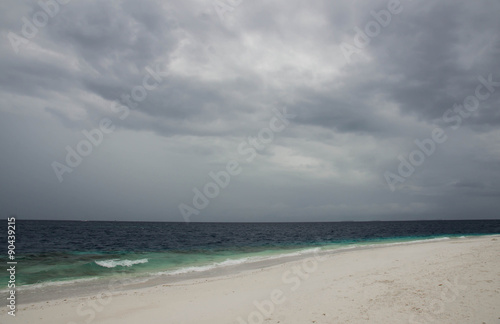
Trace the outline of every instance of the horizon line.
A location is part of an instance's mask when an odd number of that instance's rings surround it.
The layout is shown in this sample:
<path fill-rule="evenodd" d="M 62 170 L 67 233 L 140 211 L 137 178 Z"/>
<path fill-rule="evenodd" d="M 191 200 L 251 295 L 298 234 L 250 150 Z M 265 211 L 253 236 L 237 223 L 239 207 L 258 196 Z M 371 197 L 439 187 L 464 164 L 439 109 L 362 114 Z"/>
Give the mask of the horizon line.
<path fill-rule="evenodd" d="M 26 219 L 18 218 L 14 215 L 13 215 L 16 219 L 16 221 L 56 221 L 79 222 L 121 222 L 164 223 L 183 223 L 190 224 L 188 223 L 203 224 L 216 224 L 225 223 L 232 224 L 236 223 L 247 224 L 257 224 L 261 223 L 265 224 L 278 223 L 282 224 L 295 223 L 350 223 L 357 222 L 355 223 L 378 222 L 406 222 L 429 221 L 499 221 L 500 218 L 471 219 L 420 219 L 398 220 L 350 220 L 328 221 L 253 221 L 208 221 L 204 222 L 196 221 L 189 222 L 179 221 L 171 221 L 149 220 L 83 220 L 77 219 L 73 220 L 69 219 Z"/>

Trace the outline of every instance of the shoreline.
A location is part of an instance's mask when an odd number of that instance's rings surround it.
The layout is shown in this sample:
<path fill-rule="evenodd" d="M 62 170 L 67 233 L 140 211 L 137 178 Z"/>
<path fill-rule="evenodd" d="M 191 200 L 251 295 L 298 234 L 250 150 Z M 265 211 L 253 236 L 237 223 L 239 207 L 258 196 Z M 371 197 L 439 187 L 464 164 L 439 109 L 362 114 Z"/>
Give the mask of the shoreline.
<path fill-rule="evenodd" d="M 499 253 L 500 235 L 481 235 L 444 240 L 413 243 L 391 244 L 323 252 L 314 255 L 238 272 L 218 273 L 213 276 L 187 279 L 173 283 L 161 283 L 157 285 L 122 290 L 110 289 L 99 295 L 66 298 L 19 304 L 16 320 L 26 319 L 30 322 L 51 323 L 84 323 L 90 320 L 96 323 L 136 323 L 141 318 L 149 318 L 148 323 L 164 322 L 187 323 L 247 323 L 253 314 L 256 319 L 267 316 L 287 323 L 286 318 L 294 320 L 302 315 L 296 313 L 298 308 L 319 321 L 348 319 L 345 309 L 353 308 L 357 311 L 352 316 L 371 323 L 366 316 L 382 321 L 383 316 L 389 316 L 393 312 L 384 299 L 393 299 L 394 307 L 405 310 L 408 316 L 402 322 L 409 322 L 409 316 L 413 314 L 415 323 L 424 323 L 432 318 L 446 318 L 450 316 L 464 316 L 488 319 L 487 323 L 500 319 L 500 309 L 496 305 L 500 305 L 499 271 L 500 267 Z M 439 302 L 440 292 L 438 288 L 444 286 L 449 293 L 453 289 L 461 294 L 453 297 L 457 300 L 463 299 L 459 307 L 452 303 Z M 441 308 L 441 303 L 446 306 L 442 313 L 423 312 L 422 300 L 434 301 Z M 490 307 L 475 313 L 467 303 L 479 304 L 475 307 Z M 49 320 L 48 313 L 61 314 L 61 321 L 57 318 Z M 326 300 L 335 298 L 335 304 L 322 307 Z M 463 295 L 458 287 L 467 286 L 468 293 Z M 437 290 L 436 294 L 425 297 L 427 290 Z M 374 309 L 374 303 L 385 307 L 384 311 Z M 221 305 L 232 305 L 225 313 Z M 263 314 L 256 305 L 262 306 L 268 314 Z M 314 313 L 314 309 L 324 309 L 322 314 Z M 299 323 L 311 322 L 309 318 L 305 317 Z M 130 317 L 124 318 L 119 315 L 125 311 Z M 474 279 L 480 279 L 480 284 L 471 284 Z M 446 288 L 449 283 L 455 284 L 455 288 Z M 428 285 L 433 281 L 443 281 L 434 285 Z M 331 312 L 332 305 L 337 308 L 337 312 Z M 407 303 L 398 305 L 401 298 Z M 393 317 L 385 317 L 390 323 Z M 476 272 L 470 270 L 481 266 Z M 449 308 L 455 315 L 445 311 Z M 6 314 L 5 307 L 0 314 Z M 197 312 L 189 311 L 194 307 Z M 386 297 L 380 299 L 381 293 Z"/>
<path fill-rule="evenodd" d="M 378 240 L 363 241 L 352 243 L 333 243 L 315 246 L 306 246 L 297 249 L 269 250 L 270 254 L 258 257 L 241 254 L 240 258 L 228 259 L 222 263 L 227 261 L 228 265 L 211 267 L 214 263 L 209 263 L 196 267 L 187 266 L 187 269 L 194 268 L 209 268 L 201 271 L 196 270 L 176 272 L 185 268 L 168 271 L 148 272 L 140 273 L 136 276 L 115 274 L 107 277 L 100 277 L 82 278 L 74 280 L 50 282 L 21 286 L 16 289 L 22 297 L 18 302 L 19 305 L 78 297 L 89 297 L 103 292 L 102 286 L 113 285 L 113 291 L 124 291 L 152 287 L 164 284 L 175 284 L 198 279 L 208 279 L 242 273 L 253 270 L 259 270 L 286 263 L 301 260 L 308 257 L 312 254 L 331 255 L 344 252 L 354 252 L 360 250 L 381 248 L 393 246 L 427 243 L 449 240 L 490 236 L 500 236 L 500 234 L 487 234 L 485 235 L 474 235 L 460 236 L 445 235 L 434 237 L 401 237 Z M 120 281 L 126 283 L 115 288 L 114 281 Z M 1 289 L 0 293 L 7 293 L 7 289 Z"/>

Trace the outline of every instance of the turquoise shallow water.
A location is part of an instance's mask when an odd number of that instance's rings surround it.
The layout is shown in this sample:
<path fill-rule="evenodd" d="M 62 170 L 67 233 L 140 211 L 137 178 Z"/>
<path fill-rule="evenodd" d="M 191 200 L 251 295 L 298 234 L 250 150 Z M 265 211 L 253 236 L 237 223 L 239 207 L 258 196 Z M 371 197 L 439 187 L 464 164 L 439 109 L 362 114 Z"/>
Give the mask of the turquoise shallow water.
<path fill-rule="evenodd" d="M 122 223 L 114 222 L 102 223 L 21 221 L 18 225 L 20 241 L 16 248 L 17 269 L 16 274 L 16 286 L 28 288 L 54 284 L 125 275 L 134 278 L 162 275 L 172 276 L 189 273 L 198 273 L 236 265 L 283 258 L 332 249 L 342 249 L 383 244 L 395 244 L 412 241 L 469 235 L 495 234 L 500 232 L 500 221 L 420 222 L 327 223 L 234 224 L 195 224 L 163 223 Z M 6 272 L 0 278 L 6 285 L 8 277 Z M 54 238 L 48 241 L 46 234 L 50 231 Z"/>
<path fill-rule="evenodd" d="M 292 248 L 261 249 L 255 248 L 235 251 L 229 250 L 185 253 L 187 252 L 173 252 L 169 251 L 155 252 L 83 253 L 79 252 L 47 253 L 36 255 L 21 256 L 17 259 L 18 263 L 17 282 L 21 285 L 30 285 L 58 281 L 67 281 L 88 278 L 102 277 L 127 274 L 133 276 L 137 276 L 161 273 L 172 275 L 191 272 L 200 272 L 216 268 L 272 258 L 276 258 L 285 255 L 292 255 L 300 253 L 311 249 L 293 247 Z"/>

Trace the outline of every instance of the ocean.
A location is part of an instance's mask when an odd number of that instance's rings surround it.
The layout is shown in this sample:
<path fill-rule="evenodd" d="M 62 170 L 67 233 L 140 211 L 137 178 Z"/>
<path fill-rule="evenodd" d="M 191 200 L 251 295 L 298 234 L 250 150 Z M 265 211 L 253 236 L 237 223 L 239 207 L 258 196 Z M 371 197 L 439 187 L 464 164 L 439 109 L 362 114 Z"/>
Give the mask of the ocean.
<path fill-rule="evenodd" d="M 445 240 L 451 238 L 478 235 L 500 234 L 500 220 L 434 221 L 368 222 L 292 223 L 175 223 L 153 222 L 104 222 L 16 220 L 16 259 L 17 263 L 16 286 L 20 289 L 35 290 L 50 286 L 61 286 L 109 279 L 120 276 L 143 282 L 156 277 L 159 283 L 183 274 L 195 274 L 202 275 L 207 272 L 272 260 L 276 261 L 319 251 L 368 247 L 378 244 L 400 244 L 426 240 Z M 2 288 L 7 286 L 8 274 L 5 270 L 0 276 Z M 0 241 L 7 242 L 7 225 L 0 235 Z M 7 253 L 2 257 L 7 261 Z"/>

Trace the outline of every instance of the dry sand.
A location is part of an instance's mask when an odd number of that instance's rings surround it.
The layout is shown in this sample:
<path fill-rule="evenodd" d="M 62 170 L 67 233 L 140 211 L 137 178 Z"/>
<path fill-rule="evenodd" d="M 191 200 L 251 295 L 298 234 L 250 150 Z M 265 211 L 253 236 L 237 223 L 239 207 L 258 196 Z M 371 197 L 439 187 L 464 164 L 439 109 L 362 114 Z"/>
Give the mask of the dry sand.
<path fill-rule="evenodd" d="M 96 296 L 51 301 L 19 306 L 16 317 L 8 316 L 3 306 L 0 323 L 39 323 L 56 324 L 95 323 L 118 324 L 139 323 L 143 324 L 160 323 L 338 323 L 478 323 L 500 323 L 500 236 L 484 236 L 413 244 L 380 247 L 312 257 L 267 268 L 222 277 L 197 280 Z"/>

